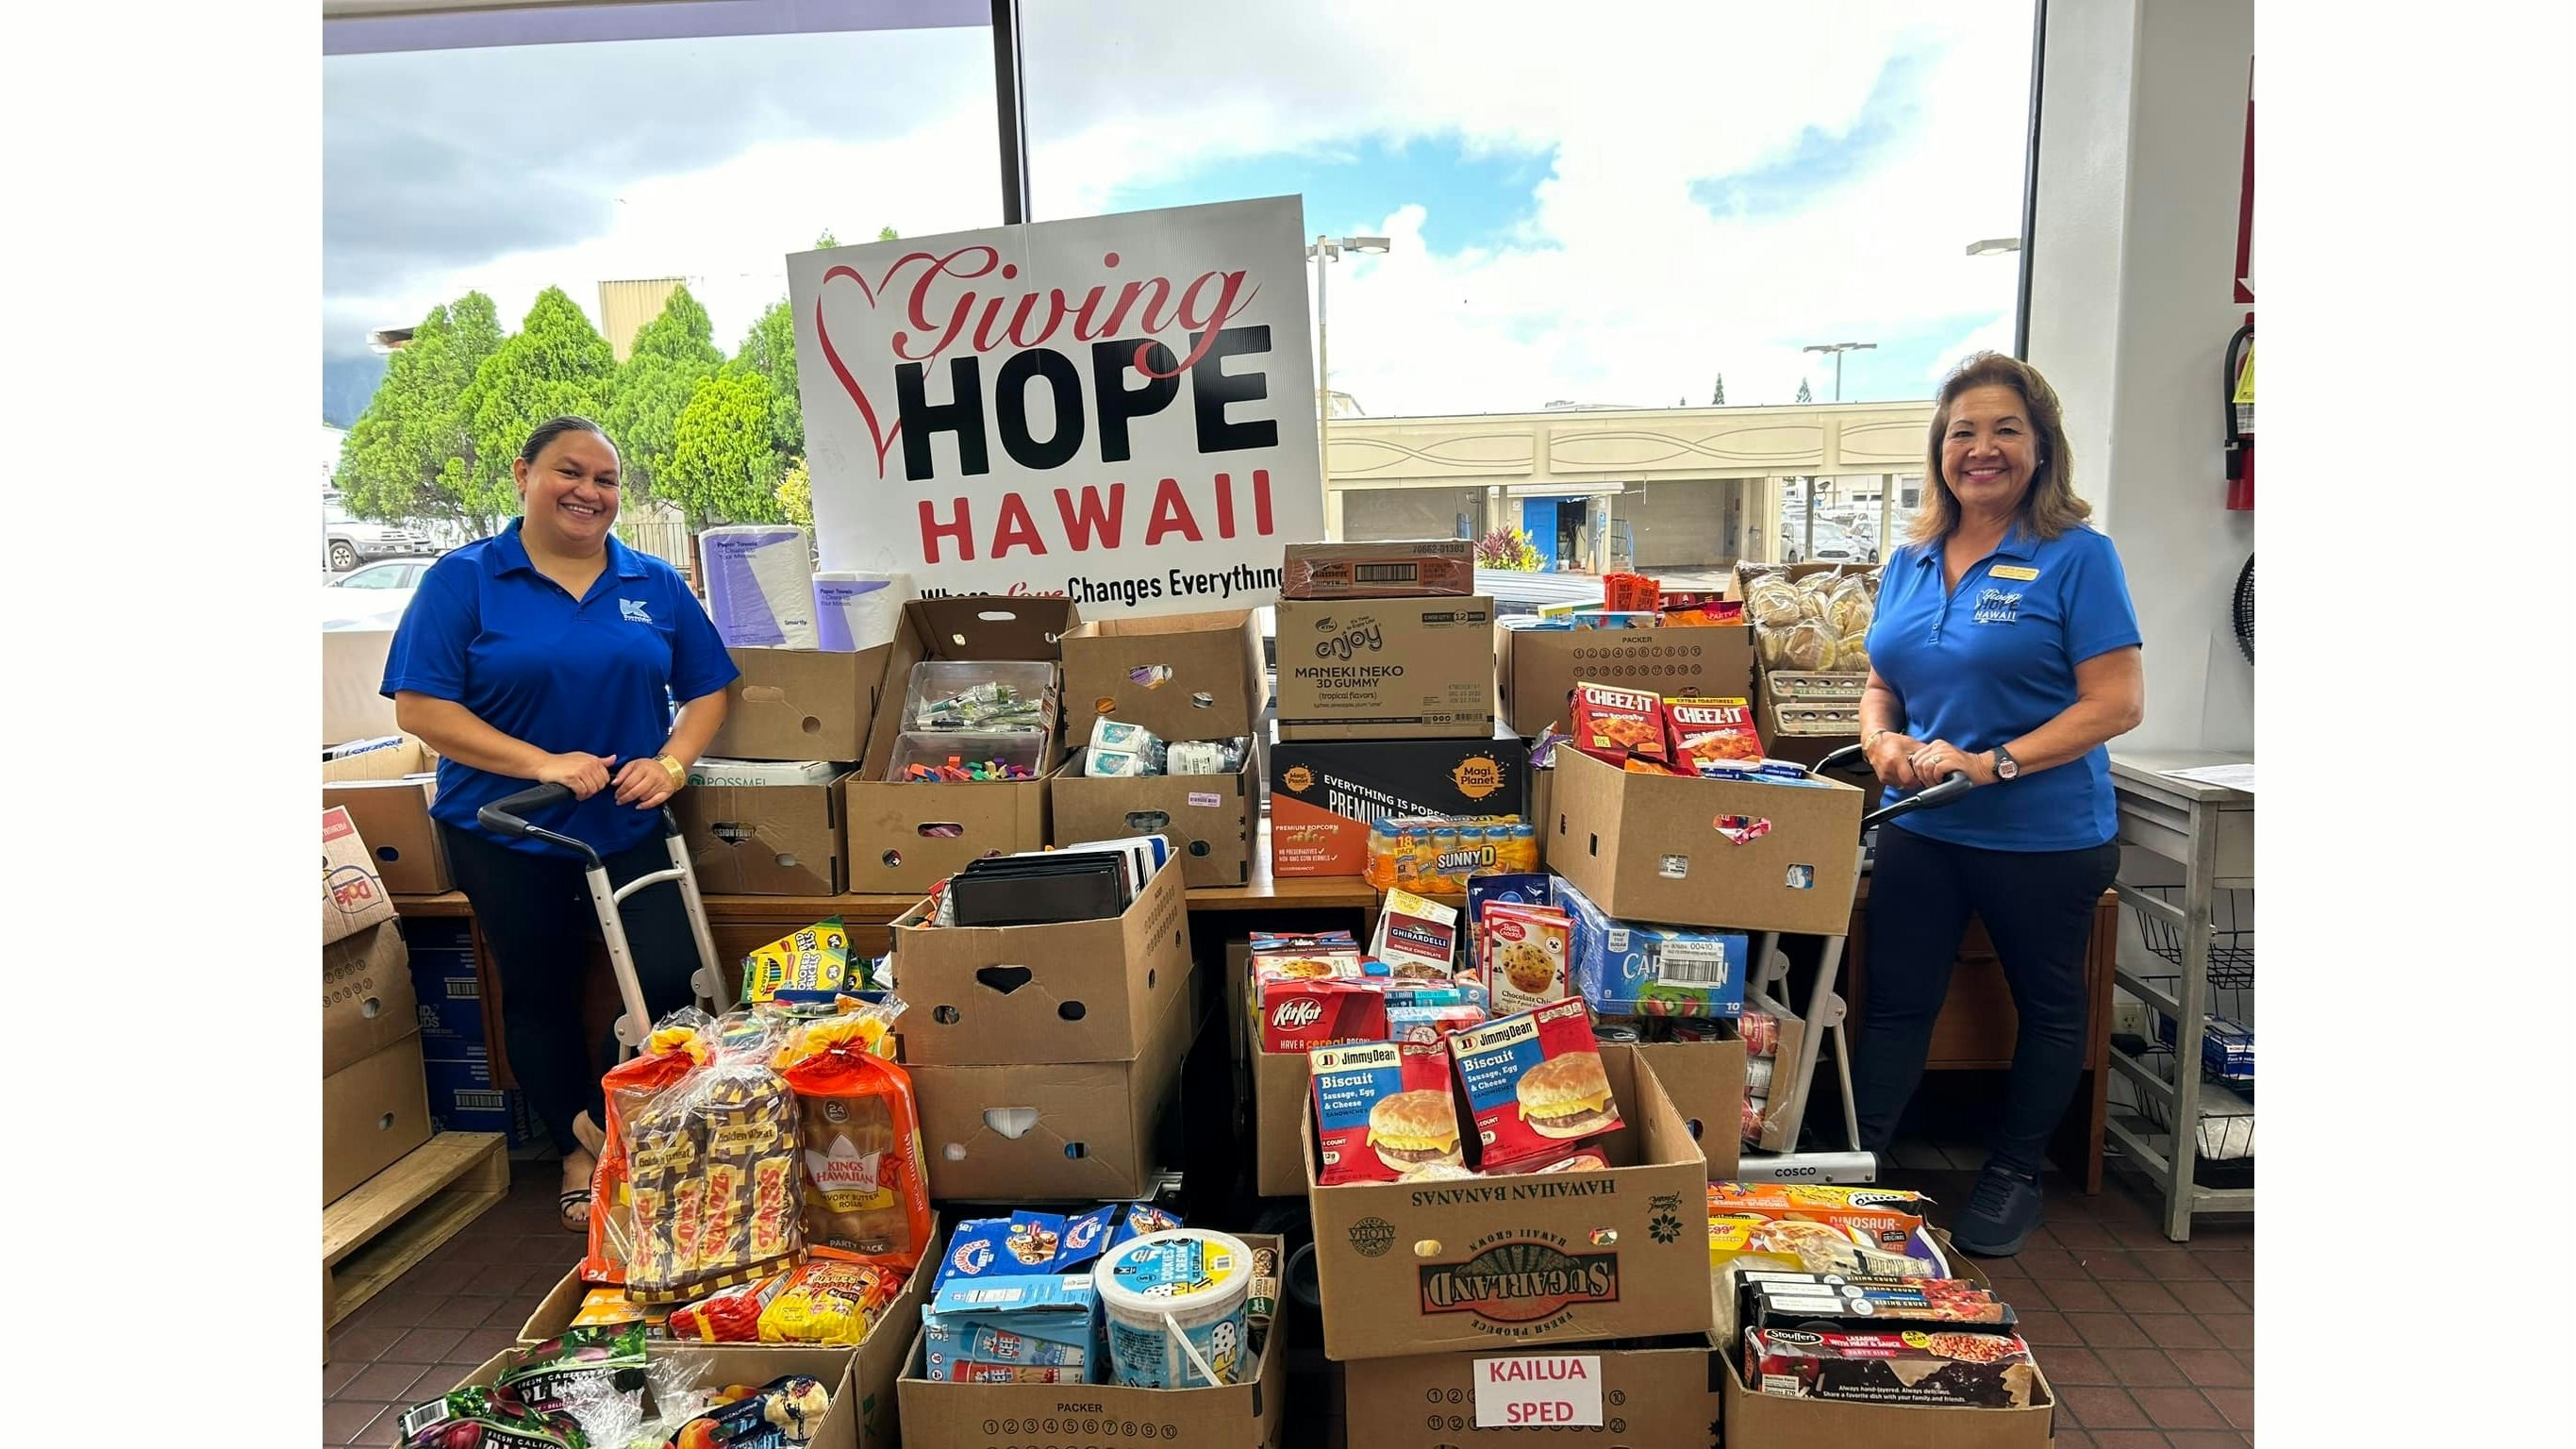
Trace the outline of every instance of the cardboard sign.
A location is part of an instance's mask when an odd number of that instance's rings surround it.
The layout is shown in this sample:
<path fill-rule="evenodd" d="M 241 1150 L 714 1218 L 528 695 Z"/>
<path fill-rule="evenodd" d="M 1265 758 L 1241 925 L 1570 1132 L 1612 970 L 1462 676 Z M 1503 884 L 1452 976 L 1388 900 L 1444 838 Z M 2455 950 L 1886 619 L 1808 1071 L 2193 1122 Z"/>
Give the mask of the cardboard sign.
<path fill-rule="evenodd" d="M 1092 618 L 1262 607 L 1278 599 L 1285 543 L 1322 537 L 1323 519 L 1300 200 L 1285 197 L 985 230 L 795 254 L 787 258 L 822 569 L 908 571 L 948 594 L 1068 595 Z"/>
<path fill-rule="evenodd" d="M 1477 1428 L 1562 1427 L 1602 1427 L 1602 1372 L 1600 1356 L 1535 1355 L 1473 1361 L 1475 1421 Z"/>

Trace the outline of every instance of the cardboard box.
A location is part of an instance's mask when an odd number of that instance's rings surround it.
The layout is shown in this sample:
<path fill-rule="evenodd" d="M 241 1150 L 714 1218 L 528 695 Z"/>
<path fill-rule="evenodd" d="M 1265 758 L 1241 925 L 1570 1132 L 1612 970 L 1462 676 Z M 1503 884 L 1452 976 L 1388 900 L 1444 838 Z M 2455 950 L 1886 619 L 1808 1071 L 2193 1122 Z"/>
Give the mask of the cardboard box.
<path fill-rule="evenodd" d="M 1081 774 L 1082 756 L 1078 750 L 1051 782 L 1049 838 L 1054 845 L 1161 833 L 1170 844 L 1173 858 L 1189 887 L 1241 886 L 1248 883 L 1260 806 L 1257 752 L 1247 750 L 1243 766 L 1232 775 L 1201 775 L 1095 779 Z"/>
<path fill-rule="evenodd" d="M 374 860 L 346 807 L 329 807 L 322 812 L 323 875 L 322 890 L 323 944 L 328 945 L 396 916 L 394 907 Z"/>
<path fill-rule="evenodd" d="M 399 733 L 394 702 L 381 693 L 393 634 L 391 629 L 323 630 L 321 637 L 323 683 L 322 746 L 327 747 L 345 742 Z"/>
<path fill-rule="evenodd" d="M 423 1071 L 431 1116 L 441 1121 L 507 1121 L 509 1110 L 507 1091 L 496 1083 L 489 1055 L 474 1055 L 423 1061 Z"/>
<path fill-rule="evenodd" d="M 1604 1448 L 1694 1446 L 1710 1441 L 1720 1410 L 1711 1343 L 1704 1339 L 1665 1347 L 1613 1349 L 1587 1345 L 1555 1352 L 1512 1348 L 1360 1360 L 1343 1367 L 1344 1413 L 1348 1449 L 1457 1449 L 1471 1445 L 1522 1443 L 1526 1431 L 1560 1426 L 1566 1434 L 1605 1433 Z M 1552 1426 L 1543 1420 L 1561 1412 L 1578 1422 Z M 1522 1423 L 1511 1423 L 1515 1403 L 1522 1408 Z"/>
<path fill-rule="evenodd" d="M 1043 849 L 1048 840 L 1049 775 L 1058 763 L 1056 735 L 1048 735 L 1040 778 L 1026 782 L 966 784 L 897 784 L 884 779 L 903 730 L 902 703 L 916 663 L 933 659 L 1060 661 L 1061 638 L 1081 622 L 1075 606 L 1065 598 L 963 597 L 909 601 L 884 665 L 881 699 L 862 768 L 842 781 L 851 848 L 848 889 L 856 893 L 919 894 L 980 856 Z"/>
<path fill-rule="evenodd" d="M 894 923 L 892 934 L 896 976 L 908 1008 L 900 1026 L 904 1061 L 917 1067 L 1132 1061 L 1146 1054 L 1165 1018 L 1190 995 L 1192 974 L 1182 871 L 1167 863 L 1119 918 L 1034 925 L 941 927 L 923 925 L 930 911 L 926 902 Z"/>
<path fill-rule="evenodd" d="M 390 920 L 324 947 L 323 1071 L 326 1078 L 395 1043 L 417 1030 L 417 1001 L 399 924 Z"/>
<path fill-rule="evenodd" d="M 1281 597 L 1289 601 L 1469 596 L 1474 592 L 1474 541 L 1462 538 L 1402 541 L 1289 543 L 1285 549 Z"/>
<path fill-rule="evenodd" d="M 1786 733 L 1780 728 L 1777 706 L 1781 701 L 1773 690 L 1767 671 L 1758 676 L 1755 700 L 1755 723 L 1768 757 L 1814 767 L 1827 755 L 1842 748 L 1860 743 L 1857 728 L 1847 733 Z M 1875 805 L 1881 791 L 1865 770 L 1856 769 L 1834 776 L 1847 783 L 1867 782 L 1870 801 Z"/>
<path fill-rule="evenodd" d="M 1495 642 L 1507 718 L 1515 733 L 1530 738 L 1552 723 L 1563 729 L 1569 721 L 1569 696 L 1576 682 L 1591 682 L 1676 697 L 1754 698 L 1755 654 L 1748 625 L 1667 626 L 1625 631 L 1495 629 Z"/>
<path fill-rule="evenodd" d="M 1270 764 L 1272 871 L 1275 877 L 1363 874 L 1370 826 L 1385 818 L 1413 815 L 1525 815 L 1529 774 L 1526 743 L 1507 731 L 1474 741 L 1291 742 L 1283 738 L 1272 746 Z"/>
<path fill-rule="evenodd" d="M 1252 735 L 1267 705 L 1267 682 L 1259 615 L 1251 610 L 1088 621 L 1077 625 L 1062 639 L 1064 717 L 1068 744 L 1087 739 L 1092 720 L 1103 717 L 1138 726 L 1168 741 L 1226 739 Z"/>
<path fill-rule="evenodd" d="M 821 1424 L 812 1430 L 802 1449 L 887 1449 L 896 1442 L 891 1374 L 882 1385 L 871 1383 L 866 1349 L 854 1356 L 848 1349 L 751 1345 L 654 1344 L 648 1356 L 690 1362 L 704 1369 L 699 1381 L 711 1385 L 747 1383 L 757 1387 L 788 1374 L 810 1375 L 826 1385 L 832 1402 Z M 432 1378 L 413 1388 L 410 1397 L 422 1402 L 452 1389 L 492 1383 L 511 1362 L 516 1350 L 506 1350 L 479 1365 L 466 1378 L 442 1391 Z M 388 1425 L 385 1442 L 399 1442 L 399 1437 Z"/>
<path fill-rule="evenodd" d="M 1746 1094 L 1747 1056 L 1741 1040 L 1635 1043 L 1630 1049 L 1650 1065 L 1701 1151 L 1711 1180 L 1730 1180 L 1738 1169 L 1741 1151 L 1741 1108 Z"/>
<path fill-rule="evenodd" d="M 896 1442 L 896 1382 L 919 1331 L 921 1306 L 927 1299 L 940 1255 L 927 1251 L 902 1290 L 880 1314 L 877 1325 L 857 1350 L 762 1344 L 707 1346 L 654 1344 L 649 1352 L 656 1356 L 676 1349 L 733 1355 L 740 1369 L 714 1382 L 743 1382 L 760 1385 L 786 1373 L 814 1371 L 796 1364 L 822 1352 L 850 1365 L 861 1443 L 889 1447 Z M 521 1345 L 541 1343 L 567 1330 L 589 1289 L 576 1267 L 565 1274 L 519 1329 L 518 1340 Z M 938 1225 L 934 1219 L 932 1247 L 937 1245 Z M 833 1420 L 840 1418 L 837 1393 Z"/>
<path fill-rule="evenodd" d="M 1149 1194 L 1159 1171 L 1158 1139 L 1168 1113 L 1175 1109 L 1182 1065 L 1198 1021 L 1195 993 L 1173 999 L 1142 1056 L 1130 1062 L 911 1067 L 930 1189 L 942 1201 L 1006 1201 L 1133 1199 Z"/>
<path fill-rule="evenodd" d="M 1310 1059 L 1304 1053 L 1275 1053 L 1260 1051 L 1256 1035 L 1251 1047 L 1255 1107 L 1254 1144 L 1257 1193 L 1264 1197 L 1297 1197 L 1306 1193 L 1308 1181 L 1304 1160 L 1304 1145 L 1312 1101 Z"/>
<path fill-rule="evenodd" d="M 1554 754 L 1553 827 L 1543 834 L 1546 861 L 1611 918 L 1818 935 L 1845 934 L 1856 887 L 1863 792 L 1838 782 L 1799 786 L 1628 773 L 1574 750 L 1560 749 Z M 1737 818 L 1768 823 L 1766 832 L 1740 843 L 1720 831 L 1720 822 Z"/>
<path fill-rule="evenodd" d="M 1495 731 L 1495 669 L 1488 645 L 1494 610 L 1488 596 L 1462 598 L 1283 601 L 1276 606 L 1278 716 L 1282 740 L 1484 739 Z"/>
<path fill-rule="evenodd" d="M 680 791 L 670 800 L 703 892 L 716 894 L 825 896 L 841 894 L 848 886 L 848 846 L 845 818 L 846 800 L 836 778 L 835 783 L 799 785 L 693 786 Z"/>
<path fill-rule="evenodd" d="M 326 1206 L 430 1139 L 431 1132 L 419 1040 L 414 1032 L 326 1077 L 323 1084 L 323 1202 Z"/>
<path fill-rule="evenodd" d="M 727 651 L 741 674 L 727 689 L 727 715 L 705 754 L 749 760 L 815 760 L 854 762 L 865 756 L 891 649 L 889 645 L 854 653 L 743 647 Z"/>
<path fill-rule="evenodd" d="M 1052 1449 L 1120 1449 L 1148 1441 L 1200 1449 L 1273 1449 L 1283 1441 L 1289 1348 L 1286 1315 L 1274 1315 L 1257 1372 L 1246 1382 L 1223 1386 L 1162 1390 L 1130 1388 L 1116 1384 L 971 1384 L 940 1382 L 924 1377 L 917 1336 L 897 1389 L 903 1438 L 906 1449 L 986 1449 L 1021 1443 L 1048 1445 Z M 1285 1245 L 1275 1236 L 1241 1234 L 1247 1245 L 1280 1251 Z"/>
<path fill-rule="evenodd" d="M 470 949 L 464 953 L 436 950 L 410 951 L 410 978 L 426 1061 L 488 1061 L 489 1051 L 478 976 Z M 417 924 L 406 922 L 406 930 Z"/>
<path fill-rule="evenodd" d="M 323 763 L 323 806 L 344 806 L 370 850 L 388 890 L 403 894 L 439 894 L 454 888 L 438 827 L 428 813 L 436 793 L 436 754 L 419 740 L 405 737 L 401 744 Z"/>
<path fill-rule="evenodd" d="M 1522 1174 L 1454 1181 L 1316 1185 L 1312 1123 L 1301 1124 L 1327 1355 L 1335 1360 L 1404 1357 L 1452 1349 L 1565 1343 L 1671 1334 L 1706 1335 L 1714 1325 L 1706 1255 L 1706 1161 L 1654 1071 L 1629 1048 L 1605 1042 L 1600 1054 L 1625 1126 L 1595 1142 L 1612 1165 L 1602 1170 Z"/>
<path fill-rule="evenodd" d="M 2040 1376 L 2045 1402 L 2018 1409 L 1949 1408 L 1832 1401 L 1766 1395 L 1749 1389 L 1744 1382 L 1741 1344 L 1713 1355 L 1726 1439 L 1730 1444 L 1780 1446 L 1784 1449 L 1835 1449 L 1848 1445 L 1866 1445 L 1873 1449 L 2050 1449 L 2054 1441 L 2053 1387 L 2047 1384 L 2043 1362 Z"/>

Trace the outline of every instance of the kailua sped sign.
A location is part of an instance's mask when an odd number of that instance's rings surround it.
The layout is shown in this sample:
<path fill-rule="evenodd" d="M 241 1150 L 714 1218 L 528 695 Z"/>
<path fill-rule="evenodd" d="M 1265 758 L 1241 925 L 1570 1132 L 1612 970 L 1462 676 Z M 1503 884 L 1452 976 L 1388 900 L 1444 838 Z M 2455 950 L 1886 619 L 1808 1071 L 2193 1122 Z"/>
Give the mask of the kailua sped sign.
<path fill-rule="evenodd" d="M 1556 1427 L 1600 1427 L 1603 1422 L 1600 1357 L 1596 1356 L 1537 1355 L 1498 1359 L 1476 1359 L 1472 1367 L 1477 1428 Z"/>
<path fill-rule="evenodd" d="M 1323 537 L 1300 201 L 1290 197 L 1071 220 L 798 254 L 787 258 L 820 561 L 825 570 L 907 570 L 926 596 L 982 593 L 1071 596 L 1089 618 L 1256 607 L 1276 601 L 1284 544 Z"/>

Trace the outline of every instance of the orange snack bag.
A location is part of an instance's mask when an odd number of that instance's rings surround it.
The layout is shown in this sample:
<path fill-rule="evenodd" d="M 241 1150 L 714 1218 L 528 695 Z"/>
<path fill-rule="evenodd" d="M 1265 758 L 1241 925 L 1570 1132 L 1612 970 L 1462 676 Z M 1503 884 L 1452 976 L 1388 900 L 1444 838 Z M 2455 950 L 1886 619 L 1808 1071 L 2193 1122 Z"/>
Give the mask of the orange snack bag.
<path fill-rule="evenodd" d="M 631 1192 L 630 1120 L 644 1104 L 710 1060 L 713 1048 L 710 1019 L 696 1009 L 686 1009 L 664 1019 L 636 1055 L 609 1069 L 602 1082 L 606 1104 L 605 1145 L 595 1166 L 587 1252 L 581 1267 L 583 1279 L 596 1284 L 623 1285 L 637 1249 L 637 1228 Z"/>
<path fill-rule="evenodd" d="M 841 1014 L 802 1025 L 780 1050 L 775 1065 L 797 1100 L 804 1178 L 804 1240 L 817 1247 L 911 1262 L 931 1248 L 932 1221 L 919 1134 L 919 1117 L 908 1072 L 881 1053 L 888 1026 L 904 1006 L 891 998 L 882 1006 L 844 999 Z"/>

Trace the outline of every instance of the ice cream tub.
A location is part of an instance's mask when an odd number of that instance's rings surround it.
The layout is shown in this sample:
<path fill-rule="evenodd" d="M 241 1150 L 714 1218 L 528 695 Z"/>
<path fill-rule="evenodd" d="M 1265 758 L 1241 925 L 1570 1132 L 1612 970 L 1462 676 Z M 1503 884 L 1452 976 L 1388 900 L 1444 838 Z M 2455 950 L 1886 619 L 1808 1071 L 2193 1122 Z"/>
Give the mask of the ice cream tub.
<path fill-rule="evenodd" d="M 1250 1364 L 1247 1306 L 1255 1274 L 1250 1247 L 1232 1236 L 1202 1229 L 1183 1228 L 1133 1239 L 1105 1256 L 1094 1280 L 1105 1313 L 1112 1374 L 1117 1384 L 1146 1388 L 1191 1388 L 1234 1383 Z"/>

